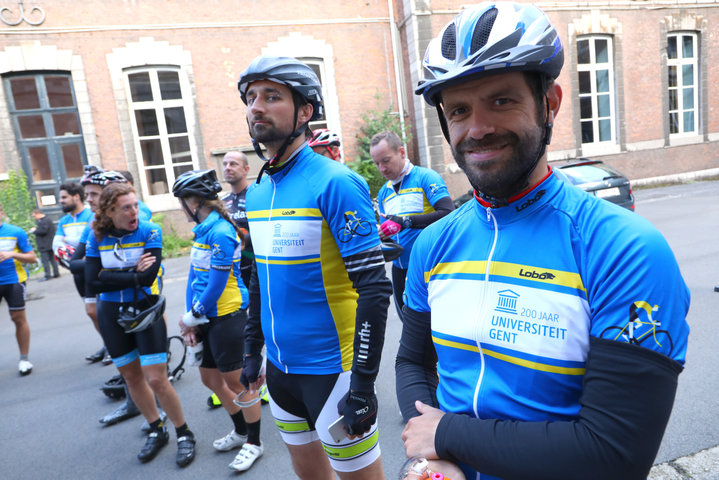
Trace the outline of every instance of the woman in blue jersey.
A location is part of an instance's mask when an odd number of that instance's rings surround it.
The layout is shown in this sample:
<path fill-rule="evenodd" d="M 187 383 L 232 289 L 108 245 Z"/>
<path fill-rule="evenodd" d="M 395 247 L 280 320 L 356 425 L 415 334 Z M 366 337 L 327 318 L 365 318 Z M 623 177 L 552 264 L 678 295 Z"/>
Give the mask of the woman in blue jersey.
<path fill-rule="evenodd" d="M 186 343 L 192 346 L 201 341 L 203 345 L 202 360 L 199 369 L 203 384 L 215 393 L 233 421 L 234 428 L 229 434 L 212 443 L 217 451 L 227 451 L 240 447 L 240 451 L 229 467 L 238 471 L 248 470 L 264 451 L 260 439 L 260 404 L 256 394 L 247 393 L 239 380 L 244 361 L 244 332 L 248 294 L 240 274 L 241 251 L 244 234 L 231 220 L 217 192 L 222 191 L 214 170 L 187 171 L 178 177 L 173 187 L 173 193 L 178 198 L 188 220 L 198 224 L 192 229 L 195 236 L 191 254 L 191 263 L 186 293 L 186 312 L 179 324 Z M 237 397 L 237 404 L 232 401 Z"/>
<path fill-rule="evenodd" d="M 175 426 L 178 443 L 176 462 L 181 468 L 191 463 L 195 455 L 195 437 L 186 424 L 178 396 L 167 378 L 167 329 L 160 312 L 153 316 L 154 320 L 143 329 L 139 327 L 130 333 L 117 321 L 132 312 L 136 299 L 153 298 L 159 293 L 156 281 L 162 258 L 162 233 L 159 225 L 138 219 L 138 202 L 134 189 L 128 184 L 112 183 L 103 190 L 99 200 L 92 232 L 88 237 L 86 253 L 85 278 L 89 294 L 99 294 L 97 312 L 100 331 L 108 351 L 129 388 L 130 395 L 150 425 L 146 443 L 138 455 L 140 461 L 147 462 L 156 456 L 160 449 L 168 443 L 169 435 L 160 417 L 154 398 L 154 394 Z"/>

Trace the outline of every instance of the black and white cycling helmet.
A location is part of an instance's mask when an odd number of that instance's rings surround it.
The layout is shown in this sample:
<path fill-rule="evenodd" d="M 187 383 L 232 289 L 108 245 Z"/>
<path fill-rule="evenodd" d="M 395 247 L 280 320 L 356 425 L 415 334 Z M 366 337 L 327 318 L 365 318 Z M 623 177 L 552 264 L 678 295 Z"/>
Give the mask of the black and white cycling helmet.
<path fill-rule="evenodd" d="M 144 330 L 157 321 L 162 321 L 162 316 L 165 309 L 165 297 L 162 295 L 146 295 L 144 298 L 132 304 L 121 306 L 117 322 L 123 328 L 126 333 L 132 333 Z"/>
<path fill-rule="evenodd" d="M 251 63 L 247 69 L 243 71 L 238 82 L 238 88 L 243 102 L 247 105 L 246 93 L 250 83 L 260 80 L 267 80 L 285 85 L 296 92 L 315 108 L 310 122 L 322 117 L 323 102 L 320 82 L 316 74 L 308 65 L 292 57 L 258 56 Z"/>
<path fill-rule="evenodd" d="M 84 167 L 84 173 L 80 182 L 83 186 L 90 184 L 98 185 L 104 187 L 111 183 L 128 183 L 127 179 L 121 174 L 115 171 L 106 171 L 93 165 L 89 165 Z"/>
<path fill-rule="evenodd" d="M 183 198 L 192 195 L 211 200 L 218 198 L 218 194 L 222 188 L 217 178 L 215 170 L 209 169 L 207 170 L 193 170 L 185 172 L 178 176 L 173 186 L 173 193 L 175 197 Z"/>
<path fill-rule="evenodd" d="M 313 131 L 312 137 L 309 141 L 309 146 L 312 148 L 320 146 L 331 146 L 333 145 L 340 146 L 340 139 L 338 135 L 331 130 L 327 129 L 318 129 Z"/>
<path fill-rule="evenodd" d="M 543 12 L 533 5 L 510 2 L 485 2 L 462 11 L 429 43 L 423 62 L 425 78 L 419 82 L 415 94 L 423 95 L 426 102 L 433 107 L 439 102 L 438 94 L 447 87 L 459 84 L 488 73 L 503 73 L 511 71 L 530 71 L 542 73 L 553 79 L 557 78 L 563 65 L 564 57 L 563 47 L 557 32 Z"/>

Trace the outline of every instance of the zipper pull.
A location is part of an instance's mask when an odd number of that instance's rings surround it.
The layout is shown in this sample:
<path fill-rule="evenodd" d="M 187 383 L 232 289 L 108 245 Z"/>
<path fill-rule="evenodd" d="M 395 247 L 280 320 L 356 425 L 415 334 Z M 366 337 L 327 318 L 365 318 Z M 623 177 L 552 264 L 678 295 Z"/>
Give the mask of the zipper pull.
<path fill-rule="evenodd" d="M 486 207 L 487 217 L 487 221 L 491 220 L 491 207 Z"/>

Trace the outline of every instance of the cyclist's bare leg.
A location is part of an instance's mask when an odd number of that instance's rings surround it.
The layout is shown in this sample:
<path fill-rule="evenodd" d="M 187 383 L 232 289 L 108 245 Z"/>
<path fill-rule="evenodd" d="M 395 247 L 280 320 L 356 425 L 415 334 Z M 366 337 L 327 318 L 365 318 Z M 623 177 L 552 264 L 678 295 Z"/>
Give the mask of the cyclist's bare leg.
<path fill-rule="evenodd" d="M 319 440 L 303 445 L 287 445 L 292 461 L 293 468 L 297 476 L 302 480 L 336 480 L 334 470 L 333 470 Z"/>
<path fill-rule="evenodd" d="M 380 455 L 373 463 L 362 469 L 354 472 L 337 472 L 337 473 L 341 480 L 370 480 L 385 479 L 385 477 Z"/>
<path fill-rule="evenodd" d="M 160 418 L 153 392 L 145 378 L 139 359 L 137 359 L 128 364 L 118 368 L 125 381 L 132 399 L 145 418 L 151 423 Z"/>
<path fill-rule="evenodd" d="M 97 303 L 85 303 L 85 307 L 86 313 L 91 320 L 97 332 L 100 333 L 98 322 L 97 313 Z"/>
<path fill-rule="evenodd" d="M 176 428 L 185 424 L 185 420 L 181 405 L 177 394 L 167 376 L 167 367 L 166 363 L 155 364 L 143 366 L 142 370 L 150 387 L 157 397 L 160 404 Z"/>
<path fill-rule="evenodd" d="M 27 355 L 29 351 L 30 337 L 30 330 L 29 325 L 26 319 L 26 314 L 24 309 L 22 310 L 10 310 L 10 316 L 15 325 L 16 340 L 17 340 L 19 351 L 21 355 Z"/>

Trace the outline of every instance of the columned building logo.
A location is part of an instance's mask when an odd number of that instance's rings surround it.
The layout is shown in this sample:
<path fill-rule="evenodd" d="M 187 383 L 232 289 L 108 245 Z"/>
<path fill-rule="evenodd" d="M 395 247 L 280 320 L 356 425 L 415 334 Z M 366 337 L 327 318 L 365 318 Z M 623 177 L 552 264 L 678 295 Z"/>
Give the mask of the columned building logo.
<path fill-rule="evenodd" d="M 516 307 L 517 299 L 521 296 L 514 291 L 507 289 L 498 292 L 498 303 L 495 311 L 506 313 L 517 314 Z"/>

